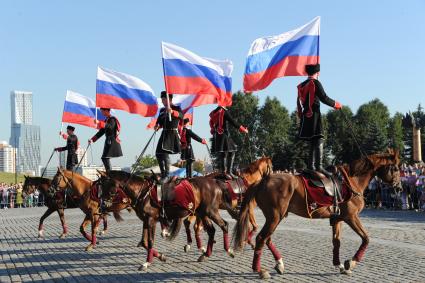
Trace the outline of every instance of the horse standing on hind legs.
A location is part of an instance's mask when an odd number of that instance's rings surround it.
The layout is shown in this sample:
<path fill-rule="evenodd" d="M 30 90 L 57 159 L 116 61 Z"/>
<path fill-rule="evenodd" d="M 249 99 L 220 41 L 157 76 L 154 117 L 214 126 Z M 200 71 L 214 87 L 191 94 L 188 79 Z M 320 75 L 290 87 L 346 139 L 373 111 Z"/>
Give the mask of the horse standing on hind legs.
<path fill-rule="evenodd" d="M 269 175 L 272 171 L 272 160 L 267 157 L 263 157 L 250 164 L 240 172 L 239 176 L 243 181 L 245 189 L 247 190 L 252 186 L 260 182 L 265 175 Z M 228 210 L 230 216 L 236 220 L 238 219 L 238 212 L 236 210 L 247 192 L 242 192 L 232 197 L 229 193 L 230 189 L 223 180 L 220 187 L 222 190 L 225 197 L 220 205 L 220 209 Z M 184 224 L 187 237 L 187 243 L 184 248 L 184 251 L 187 252 L 191 249 L 192 239 L 190 228 L 190 222 L 196 221 L 194 225 L 195 236 L 197 247 L 203 253 L 207 250 L 202 246 L 202 242 L 200 237 L 200 233 L 203 227 L 202 225 L 202 221 L 194 216 L 190 216 L 184 220 Z M 248 233 L 247 242 L 254 250 L 255 246 L 252 241 L 252 237 L 258 226 L 254 215 L 255 201 L 250 203 L 249 214 L 249 221 L 252 227 Z M 204 177 L 217 178 L 221 174 L 213 173 Z M 216 183 L 220 184 L 220 179 L 218 179 Z M 230 255 L 233 255 L 233 251 L 230 251 Z"/>
<path fill-rule="evenodd" d="M 340 213 L 335 220 L 333 227 L 333 263 L 343 274 L 350 274 L 358 262 L 362 259 L 369 242 L 369 237 L 359 218 L 359 214 L 365 206 L 363 195 L 364 191 L 372 178 L 376 175 L 385 182 L 395 186 L 400 186 L 399 156 L 397 151 L 389 150 L 388 153 L 370 155 L 355 161 L 348 165 L 337 166 L 337 170 L 343 175 L 343 185 L 350 194 L 348 199 L 340 205 Z M 269 273 L 260 264 L 262 250 L 265 244 L 269 247 L 277 263 L 275 269 L 282 275 L 284 267 L 282 257 L 271 241 L 271 236 L 282 219 L 290 212 L 305 218 L 331 218 L 330 206 L 319 207 L 310 215 L 307 203 L 307 193 L 301 176 L 286 174 L 274 174 L 263 179 L 261 183 L 251 188 L 248 193 L 241 208 L 240 218 L 235 228 L 235 239 L 234 246 L 235 250 L 241 249 L 247 233 L 248 221 L 247 213 L 249 203 L 255 200 L 266 218 L 266 222 L 256 238 L 256 245 L 252 267 L 254 271 L 259 273 L 261 278 L 265 279 L 270 278 Z M 346 223 L 361 237 L 362 242 L 356 254 L 342 265 L 340 261 L 339 254 L 342 222 Z"/>
<path fill-rule="evenodd" d="M 79 204 L 80 198 L 74 195 L 71 195 L 69 190 L 57 190 L 51 187 L 52 180 L 47 178 L 39 177 L 31 177 L 25 176 L 25 182 L 24 180 L 23 190 L 24 196 L 29 195 L 35 192 L 35 190 L 39 190 L 44 197 L 45 203 L 48 209 L 41 217 L 39 222 L 38 229 L 38 238 L 44 238 L 44 226 L 43 224 L 45 219 L 50 216 L 53 212 L 57 211 L 60 218 L 61 223 L 63 230 L 59 238 L 62 239 L 66 237 L 68 232 L 68 228 L 66 224 L 64 211 L 65 209 L 78 208 Z M 103 229 L 102 234 L 106 233 L 107 229 L 107 215 L 102 215 L 103 225 Z"/>
<path fill-rule="evenodd" d="M 109 185 L 110 180 L 103 180 L 103 182 L 99 180 L 94 182 L 72 171 L 58 169 L 58 171 L 54 177 L 51 185 L 61 190 L 69 190 L 71 195 L 79 199 L 78 206 L 85 214 L 84 220 L 80 226 L 80 232 L 87 240 L 91 242 L 86 248 L 86 251 L 89 251 L 96 247 L 98 226 L 102 217 L 105 217 L 107 212 L 112 212 L 117 222 L 123 221 L 120 211 L 129 207 L 130 203 L 127 196 L 120 197 L 118 201 L 112 202 L 105 209 L 102 213 L 99 212 L 101 203 L 98 194 L 103 186 Z M 86 233 L 85 228 L 91 222 L 91 235 Z"/>

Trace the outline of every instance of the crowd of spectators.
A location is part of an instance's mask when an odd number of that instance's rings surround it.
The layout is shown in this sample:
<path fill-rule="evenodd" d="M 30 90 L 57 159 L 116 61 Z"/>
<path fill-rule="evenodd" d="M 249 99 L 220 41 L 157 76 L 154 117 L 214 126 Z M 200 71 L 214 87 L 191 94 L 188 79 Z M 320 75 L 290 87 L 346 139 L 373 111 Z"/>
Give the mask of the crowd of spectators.
<path fill-rule="evenodd" d="M 23 183 L 13 184 L 0 183 L 0 209 L 18 208 L 27 207 L 44 206 L 44 201 L 43 196 L 37 189 L 35 192 L 24 197 L 23 192 Z"/>

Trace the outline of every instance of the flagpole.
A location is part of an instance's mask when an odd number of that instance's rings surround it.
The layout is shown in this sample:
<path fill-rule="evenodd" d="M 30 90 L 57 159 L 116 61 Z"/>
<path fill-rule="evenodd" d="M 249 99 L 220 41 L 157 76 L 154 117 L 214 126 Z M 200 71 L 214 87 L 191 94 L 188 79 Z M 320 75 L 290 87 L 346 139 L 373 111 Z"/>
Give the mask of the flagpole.
<path fill-rule="evenodd" d="M 164 54 L 163 49 L 163 43 L 161 42 L 162 61 L 163 67 L 164 82 L 166 94 L 167 102 L 168 107 L 171 108 L 170 103 L 169 94 L 168 92 L 166 79 L 165 72 Z M 168 113 L 168 116 L 170 122 L 171 120 L 171 113 Z"/>

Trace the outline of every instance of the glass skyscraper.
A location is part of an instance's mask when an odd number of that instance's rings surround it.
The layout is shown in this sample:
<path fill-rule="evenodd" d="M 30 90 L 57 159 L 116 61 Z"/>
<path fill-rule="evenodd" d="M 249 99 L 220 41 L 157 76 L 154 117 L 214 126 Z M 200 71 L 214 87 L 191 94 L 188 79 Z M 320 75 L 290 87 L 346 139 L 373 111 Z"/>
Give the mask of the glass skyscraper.
<path fill-rule="evenodd" d="M 32 124 L 33 123 L 32 104 L 32 92 L 15 91 L 11 91 L 11 135 L 9 144 L 16 148 L 17 159 L 16 164 L 18 174 L 19 173 L 32 173 L 35 175 L 39 174 L 39 167 L 41 162 L 40 149 L 41 144 L 40 127 Z"/>

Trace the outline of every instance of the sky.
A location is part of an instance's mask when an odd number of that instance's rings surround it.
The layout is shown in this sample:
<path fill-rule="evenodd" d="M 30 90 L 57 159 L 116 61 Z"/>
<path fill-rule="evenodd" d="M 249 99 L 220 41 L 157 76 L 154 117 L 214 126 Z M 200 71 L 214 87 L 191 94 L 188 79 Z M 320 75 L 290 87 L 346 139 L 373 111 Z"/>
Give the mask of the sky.
<path fill-rule="evenodd" d="M 148 83 L 158 96 L 164 88 L 160 45 L 162 41 L 173 43 L 188 49 L 201 56 L 219 59 L 230 59 L 234 62 L 233 81 L 233 92 L 241 89 L 246 56 L 252 41 L 259 37 L 279 34 L 296 28 L 321 15 L 320 53 L 321 71 L 320 80 L 329 96 L 356 111 L 360 105 L 377 97 L 386 104 L 392 114 L 416 109 L 418 103 L 425 104 L 424 83 L 425 49 L 425 0 L 397 1 L 301 1 L 266 1 L 193 1 L 128 1 L 103 1 L 3 0 L 0 4 L 0 122 L 0 140 L 10 140 L 10 91 L 15 90 L 33 91 L 33 123 L 41 126 L 42 146 L 42 166 L 47 161 L 53 148 L 66 143 L 58 138 L 64 99 L 67 89 L 95 98 L 96 68 L 100 66 L 136 76 Z M 120 120 L 122 128 L 120 135 L 124 156 L 111 161 L 113 165 L 130 166 L 153 133 L 145 128 L 150 119 L 120 111 L 115 114 Z M 296 109 L 296 85 L 305 78 L 299 77 L 286 77 L 275 80 L 267 89 L 255 93 L 262 104 L 267 96 L 277 97 L 290 112 Z M 193 130 L 202 137 L 209 138 L 208 114 L 214 106 L 203 106 L 195 109 Z M 77 125 L 76 133 L 84 147 L 96 130 Z M 100 158 L 103 145 L 103 139 L 94 144 L 93 151 L 89 153 L 89 162 L 101 164 Z M 201 159 L 207 156 L 207 148 L 195 142 L 195 155 Z M 154 154 L 154 148 L 151 144 L 147 153 Z M 323 106 L 322 111 L 326 112 L 330 108 Z M 57 166 L 55 160 L 50 166 Z"/>

